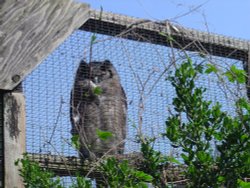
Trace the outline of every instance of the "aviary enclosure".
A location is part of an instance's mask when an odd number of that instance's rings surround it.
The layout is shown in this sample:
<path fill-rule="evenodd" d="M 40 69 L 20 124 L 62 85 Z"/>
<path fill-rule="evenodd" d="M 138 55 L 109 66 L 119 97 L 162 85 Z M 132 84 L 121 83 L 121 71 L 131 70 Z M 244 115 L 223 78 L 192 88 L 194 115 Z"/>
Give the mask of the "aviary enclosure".
<path fill-rule="evenodd" d="M 172 98 L 176 95 L 173 88 L 166 78 L 177 65 L 186 59 L 186 52 L 197 64 L 208 62 L 217 65 L 222 69 L 226 69 L 234 64 L 241 69 L 247 61 L 247 53 L 225 46 L 228 40 L 232 40 L 224 37 L 211 35 L 170 25 L 169 23 L 155 23 L 145 20 L 139 20 L 114 14 L 91 11 L 91 18 L 78 30 L 74 31 L 68 39 L 62 44 L 34 71 L 23 82 L 26 104 L 27 121 L 26 128 L 26 143 L 28 152 L 52 165 L 54 155 L 59 157 L 55 159 L 60 161 L 60 156 L 66 157 L 79 156 L 71 143 L 70 102 L 70 94 L 73 84 L 77 68 L 81 60 L 90 61 L 100 61 L 107 60 L 111 61 L 117 70 L 127 97 L 128 110 L 127 123 L 127 137 L 125 141 L 125 153 L 130 154 L 134 152 L 139 152 L 139 145 L 136 141 L 136 135 L 141 134 L 151 137 L 156 137 L 155 149 L 169 155 L 173 155 L 178 158 L 179 151 L 172 148 L 168 140 L 162 139 L 160 135 L 164 132 L 166 119 L 172 110 Z M 233 102 L 238 95 L 246 95 L 246 88 L 238 88 L 236 84 L 222 83 L 216 75 L 208 75 L 197 80 L 198 84 L 208 89 L 206 99 L 222 103 L 224 110 L 234 114 Z M 70 174 L 67 174 L 67 169 L 61 160 L 61 171 L 65 177 L 65 181 L 71 181 Z M 217 42 L 222 44 L 210 44 L 211 38 Z M 233 40 L 237 44 L 245 44 L 241 41 Z M 167 35 L 173 36 L 174 40 L 169 40 Z M 192 40 L 184 38 L 188 35 Z M 200 42 L 198 36 L 205 41 Z"/>
<path fill-rule="evenodd" d="M 51 170 L 61 177 L 66 185 L 70 185 L 75 172 L 84 166 L 78 157 L 78 153 L 72 145 L 71 139 L 70 106 L 70 97 L 77 68 L 81 60 L 88 62 L 109 60 L 114 66 L 118 73 L 127 98 L 127 135 L 125 141 L 125 156 L 131 156 L 139 152 L 139 145 L 136 140 L 138 134 L 157 138 L 153 148 L 167 155 L 173 155 L 178 159 L 180 151 L 172 147 L 169 141 L 161 136 L 165 129 L 165 121 L 174 111 L 172 104 L 172 100 L 175 95 L 174 89 L 166 78 L 175 70 L 176 66 L 184 61 L 188 55 L 196 63 L 207 63 L 214 64 L 222 70 L 226 70 L 232 65 L 248 71 L 249 57 L 249 42 L 210 33 L 189 29 L 167 22 L 155 22 L 109 13 L 90 10 L 88 19 L 80 28 L 76 30 L 35 69 L 22 82 L 23 92 L 25 97 L 26 125 L 26 152 L 30 155 L 32 160 L 38 161 L 42 166 Z M 239 95 L 247 97 L 247 88 L 228 82 L 224 82 L 215 74 L 199 77 L 196 84 L 207 88 L 206 99 L 221 103 L 224 111 L 234 115 L 235 111 L 233 103 Z M 93 167 L 85 164 L 85 174 Z M 93 172 L 91 177 L 95 177 L 98 172 Z"/>

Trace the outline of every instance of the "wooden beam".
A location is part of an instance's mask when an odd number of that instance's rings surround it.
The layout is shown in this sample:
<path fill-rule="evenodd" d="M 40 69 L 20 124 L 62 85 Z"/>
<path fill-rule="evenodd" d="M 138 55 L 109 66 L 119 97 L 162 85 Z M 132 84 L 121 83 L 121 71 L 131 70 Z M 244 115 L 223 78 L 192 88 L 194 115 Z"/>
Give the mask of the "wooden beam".
<path fill-rule="evenodd" d="M 81 159 L 74 156 L 61 156 L 57 155 L 41 154 L 29 153 L 28 155 L 32 162 L 36 162 L 42 167 L 48 170 L 54 172 L 58 176 L 69 176 L 74 177 L 75 175 L 80 173 L 81 175 L 86 176 L 93 179 L 102 179 L 103 173 L 98 167 L 102 160 L 96 161 L 82 161 Z M 160 169 L 163 175 L 166 179 L 168 183 L 172 183 L 178 188 L 184 188 L 188 181 L 185 177 L 184 172 L 186 168 L 185 165 L 178 165 L 168 164 L 165 166 L 161 166 Z M 119 161 L 128 160 L 130 166 L 135 168 L 135 169 L 144 171 L 145 167 L 143 161 L 145 160 L 140 152 L 136 152 L 128 154 L 121 155 L 117 155 L 113 156 Z M 250 182 L 250 178 L 244 178 L 243 180 L 246 182 Z M 106 156 L 107 158 L 112 156 Z"/>
<path fill-rule="evenodd" d="M 132 40 L 143 42 L 147 42 L 155 44 L 168 46 L 189 51 L 194 51 L 201 52 L 205 54 L 219 56 L 227 58 L 238 59 L 236 60 L 246 61 L 248 54 L 248 46 L 250 43 L 250 41 L 237 39 L 211 33 L 198 31 L 193 29 L 189 29 L 176 24 L 174 24 L 168 21 L 156 22 L 149 20 L 135 18 L 122 15 L 105 12 L 100 12 L 92 9 L 90 13 L 91 17 L 80 29 L 93 32 L 112 36 L 116 36 Z M 175 40 L 174 42 L 166 39 L 168 38 L 163 35 L 168 35 Z"/>
<path fill-rule="evenodd" d="M 4 165 L 4 187 L 16 187 L 20 188 L 24 187 L 22 181 L 22 179 L 19 175 L 18 167 L 15 166 L 14 163 L 17 159 L 22 158 L 22 154 L 24 153 L 26 148 L 25 139 L 25 132 L 26 134 L 25 127 L 25 121 L 26 117 L 25 112 L 25 100 L 24 95 L 20 92 L 9 92 L 4 94 L 3 100 L 4 108 Z"/>
<path fill-rule="evenodd" d="M 36 66 L 62 42 L 72 33 L 74 29 L 78 28 L 89 18 L 89 6 L 81 3 L 77 3 L 72 0 L 44 0 L 40 1 L 36 0 L 2 0 L 0 3 L 0 89 L 11 90 L 23 80 L 25 76 L 35 69 Z"/>
<path fill-rule="evenodd" d="M 93 177 L 94 178 L 98 177 L 99 174 L 99 177 L 101 173 L 99 169 L 98 170 L 99 163 L 104 160 L 95 161 L 91 161 L 87 160 L 83 161 L 79 158 L 74 156 L 65 156 L 53 155 L 30 153 L 28 155 L 31 160 L 35 162 L 38 162 L 40 166 L 54 172 L 56 175 L 61 176 L 67 176 L 72 175 L 74 176 L 77 172 L 81 172 L 84 175 L 88 174 L 91 170 L 92 172 L 89 177 Z M 112 156 L 121 161 L 127 159 L 131 164 L 132 165 L 138 167 L 136 168 L 141 168 L 140 166 L 142 163 L 142 155 L 139 153 L 134 153 L 130 154 Z M 106 156 L 109 157 L 111 156 Z"/>
<path fill-rule="evenodd" d="M 58 176 L 74 176 L 78 173 L 93 179 L 103 179 L 103 172 L 98 168 L 103 160 L 95 161 L 89 161 L 87 160 L 83 161 L 79 158 L 75 157 L 68 157 L 55 155 L 37 154 L 29 154 L 30 159 L 35 162 L 38 162 L 40 166 L 48 170 L 54 172 Z M 168 165 L 166 169 L 163 165 L 160 170 L 164 171 L 163 173 L 168 181 L 168 182 L 172 182 L 175 184 L 185 184 L 186 182 L 183 172 L 184 168 L 181 166 Z M 127 154 L 121 155 L 117 155 L 113 156 L 119 161 L 128 160 L 130 166 L 134 167 L 135 169 L 142 170 L 146 170 L 143 161 L 145 160 L 139 152 Z M 105 157 L 111 157 L 110 155 Z"/>

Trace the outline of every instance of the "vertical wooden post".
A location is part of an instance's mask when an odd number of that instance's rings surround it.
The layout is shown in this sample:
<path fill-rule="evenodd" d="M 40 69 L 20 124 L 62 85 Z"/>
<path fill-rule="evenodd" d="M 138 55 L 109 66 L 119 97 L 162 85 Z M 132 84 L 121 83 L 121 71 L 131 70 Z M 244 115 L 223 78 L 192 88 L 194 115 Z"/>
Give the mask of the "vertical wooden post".
<path fill-rule="evenodd" d="M 3 130 L 4 125 L 3 116 L 3 91 L 0 91 L 0 187 L 3 187 L 4 183 L 4 139 L 3 132 L 4 128 Z"/>
<path fill-rule="evenodd" d="M 15 187 L 20 188 L 24 188 L 21 177 L 19 176 L 18 167 L 14 163 L 17 159 L 22 157 L 22 155 L 25 151 L 26 144 L 25 143 L 25 121 L 26 117 L 25 112 L 25 99 L 23 93 L 16 91 L 12 92 L 4 93 L 3 99 L 3 103 L 4 109 L 3 107 L 4 129 L 4 187 L 9 188 L 13 188 Z"/>

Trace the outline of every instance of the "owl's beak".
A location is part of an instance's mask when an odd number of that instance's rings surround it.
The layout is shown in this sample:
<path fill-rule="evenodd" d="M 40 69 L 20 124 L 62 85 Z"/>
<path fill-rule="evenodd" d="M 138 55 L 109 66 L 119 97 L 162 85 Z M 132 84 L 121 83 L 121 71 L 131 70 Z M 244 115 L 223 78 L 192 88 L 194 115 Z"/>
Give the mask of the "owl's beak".
<path fill-rule="evenodd" d="M 99 80 L 97 76 L 94 78 L 94 82 L 96 83 L 99 83 Z"/>

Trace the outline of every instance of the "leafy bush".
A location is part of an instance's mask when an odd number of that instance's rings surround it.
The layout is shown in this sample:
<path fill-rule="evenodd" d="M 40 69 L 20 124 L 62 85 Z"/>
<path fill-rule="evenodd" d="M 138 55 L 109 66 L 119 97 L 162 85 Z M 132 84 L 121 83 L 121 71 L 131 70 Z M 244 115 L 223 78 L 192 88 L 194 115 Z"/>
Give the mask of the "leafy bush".
<path fill-rule="evenodd" d="M 101 169 L 104 173 L 104 175 L 107 179 L 107 183 L 110 187 L 115 188 L 115 187 L 134 188 L 147 188 L 147 183 L 148 183 L 152 182 L 153 178 L 153 177 L 147 174 L 142 171 L 136 170 L 129 166 L 127 161 L 118 162 L 115 158 L 109 158 L 101 165 Z"/>
<path fill-rule="evenodd" d="M 178 161 L 172 157 L 167 156 L 163 155 L 162 154 L 161 152 L 157 151 L 154 150 L 153 146 L 152 146 L 156 139 L 154 138 L 143 138 L 143 136 L 140 140 L 141 144 L 141 152 L 144 159 L 143 162 L 143 171 L 153 177 L 152 184 L 153 185 L 156 187 L 165 187 L 170 186 L 168 181 L 167 181 L 166 177 L 163 176 L 163 170 L 168 167 L 169 164 L 171 163 L 180 164 L 179 161 Z"/>
<path fill-rule="evenodd" d="M 54 179 L 53 180 L 54 174 L 48 171 L 41 168 L 38 163 L 34 162 L 31 161 L 27 155 L 26 153 L 23 157 L 23 159 L 18 159 L 15 163 L 15 165 L 21 165 L 20 171 L 20 175 L 23 179 L 24 184 L 25 188 L 62 188 L 62 186 L 60 183 L 60 178 Z"/>
<path fill-rule="evenodd" d="M 203 95 L 207 89 L 200 87 L 195 87 L 195 80 L 198 74 L 203 74 L 204 67 L 201 65 L 194 66 L 190 58 L 176 70 L 175 75 L 168 77 L 175 89 L 177 97 L 173 99 L 173 103 L 176 114 L 168 118 L 166 122 L 166 135 L 175 147 L 179 147 L 183 150 L 181 156 L 187 166 L 186 176 L 190 179 L 190 187 L 217 187 L 224 186 L 234 188 L 238 186 L 238 180 L 249 174 L 250 170 L 250 105 L 244 98 L 240 98 L 236 103 L 236 107 L 238 113 L 236 117 L 232 117 L 225 112 L 222 111 L 219 103 L 212 106 L 210 101 L 203 100 Z M 226 72 L 226 76 L 232 81 L 240 81 L 241 83 L 245 80 L 237 75 L 242 75 L 243 72 L 234 67 L 230 69 L 238 74 Z M 217 70 L 209 68 L 205 71 L 209 73 Z M 184 115 L 186 120 L 181 119 Z M 213 155 L 216 151 L 218 155 Z M 214 141 L 215 146 L 211 145 Z"/>
<path fill-rule="evenodd" d="M 55 177 L 55 175 L 51 172 L 45 169 L 41 168 L 37 162 L 32 162 L 26 153 L 23 157 L 22 159 L 18 159 L 15 163 L 16 166 L 20 166 L 21 167 L 19 171 L 20 175 L 23 179 L 23 181 L 25 188 L 64 188 L 64 187 L 61 183 L 59 177 Z M 92 186 L 91 181 L 85 178 L 78 175 L 75 182 L 74 181 L 70 188 L 91 188 Z"/>

